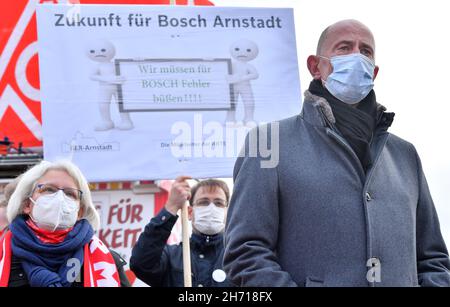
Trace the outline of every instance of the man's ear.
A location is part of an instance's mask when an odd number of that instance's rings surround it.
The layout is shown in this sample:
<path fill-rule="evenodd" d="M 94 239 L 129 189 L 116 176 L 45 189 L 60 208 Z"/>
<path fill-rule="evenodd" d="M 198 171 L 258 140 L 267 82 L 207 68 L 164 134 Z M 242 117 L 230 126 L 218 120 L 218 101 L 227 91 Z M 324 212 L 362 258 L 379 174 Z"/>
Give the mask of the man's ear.
<path fill-rule="evenodd" d="M 374 75 L 373 79 L 374 81 L 377 76 L 379 69 L 379 68 L 380 67 L 376 66 L 375 65 L 374 74 Z"/>
<path fill-rule="evenodd" d="M 314 79 L 321 79 L 321 74 L 318 67 L 320 60 L 320 58 L 319 57 L 314 55 L 310 55 L 307 60 L 307 67 L 311 74 Z"/>

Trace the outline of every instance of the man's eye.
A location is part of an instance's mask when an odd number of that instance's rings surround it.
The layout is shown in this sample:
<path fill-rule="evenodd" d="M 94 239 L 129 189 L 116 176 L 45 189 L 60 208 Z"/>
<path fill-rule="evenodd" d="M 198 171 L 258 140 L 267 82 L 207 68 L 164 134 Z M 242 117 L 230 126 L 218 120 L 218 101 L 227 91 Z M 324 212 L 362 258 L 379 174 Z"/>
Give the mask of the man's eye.
<path fill-rule="evenodd" d="M 362 54 L 370 58 L 372 56 L 372 52 L 370 50 L 364 49 L 361 51 Z"/>

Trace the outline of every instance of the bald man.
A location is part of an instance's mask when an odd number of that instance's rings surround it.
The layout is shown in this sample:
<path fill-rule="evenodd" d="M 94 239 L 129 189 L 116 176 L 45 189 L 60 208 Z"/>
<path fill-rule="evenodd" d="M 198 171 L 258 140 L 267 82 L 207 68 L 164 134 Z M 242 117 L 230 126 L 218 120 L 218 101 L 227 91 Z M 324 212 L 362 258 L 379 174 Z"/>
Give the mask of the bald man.
<path fill-rule="evenodd" d="M 375 64 L 375 40 L 370 30 L 359 21 L 345 19 L 326 28 L 320 37 L 316 55 L 308 56 L 307 65 L 313 79 L 306 93 L 301 114 L 279 122 L 279 141 L 279 164 L 271 168 L 262 168 L 264 157 L 238 157 L 234 171 L 234 189 L 226 222 L 224 268 L 232 282 L 239 286 L 359 286 L 450 286 L 450 281 L 448 252 L 441 234 L 438 218 L 417 153 L 413 145 L 388 132 L 395 114 L 386 112 L 386 108 L 377 103 L 373 87 L 379 68 Z"/>

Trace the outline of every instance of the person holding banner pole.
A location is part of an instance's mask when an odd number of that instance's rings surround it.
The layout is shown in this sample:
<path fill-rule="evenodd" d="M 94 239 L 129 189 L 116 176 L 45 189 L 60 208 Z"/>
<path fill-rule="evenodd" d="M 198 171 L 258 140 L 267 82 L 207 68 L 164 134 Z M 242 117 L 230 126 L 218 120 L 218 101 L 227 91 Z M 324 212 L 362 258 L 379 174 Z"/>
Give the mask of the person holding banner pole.
<path fill-rule="evenodd" d="M 296 116 L 250 130 L 242 156 L 237 159 L 234 170 L 234 189 L 228 215 L 225 243 L 224 267 L 229 277 L 237 286 L 378 287 L 450 286 L 450 262 L 447 248 L 442 236 L 438 217 L 418 154 L 413 145 L 388 131 L 394 119 L 394 113 L 386 112 L 386 108 L 378 103 L 373 87 L 380 68 L 375 63 L 375 39 L 369 28 L 357 20 L 343 20 L 329 26 L 322 33 L 318 41 L 316 54 L 308 56 L 307 65 L 313 79 L 305 93 L 302 112 Z M 263 155 L 256 155 L 258 145 L 255 140 L 257 135 L 262 142 L 269 140 L 279 153 L 278 161 L 268 166 Z M 400 89 L 393 86 L 394 91 L 407 91 L 416 89 Z M 425 124 L 418 119 L 418 127 Z M 417 103 L 417 107 L 423 107 L 423 103 Z"/>
<path fill-rule="evenodd" d="M 149 223 L 133 248 L 130 263 L 130 267 L 137 277 L 149 285 L 157 287 L 178 287 L 189 286 L 184 282 L 190 279 L 183 272 L 183 257 L 185 256 L 183 248 L 186 242 L 190 242 L 190 254 L 192 270 L 191 274 L 192 286 L 197 287 L 227 287 L 232 286 L 222 268 L 224 247 L 223 242 L 223 233 L 229 199 L 229 190 L 225 182 L 214 179 L 210 179 L 199 182 L 191 189 L 187 181 L 191 177 L 181 176 L 175 180 L 170 191 L 168 200 L 163 209 Z M 183 241 L 176 245 L 167 245 L 166 243 L 178 218 L 177 212 L 184 207 L 189 200 L 188 217 L 192 222 L 192 235 L 190 239 L 186 237 L 187 224 L 183 222 Z"/>

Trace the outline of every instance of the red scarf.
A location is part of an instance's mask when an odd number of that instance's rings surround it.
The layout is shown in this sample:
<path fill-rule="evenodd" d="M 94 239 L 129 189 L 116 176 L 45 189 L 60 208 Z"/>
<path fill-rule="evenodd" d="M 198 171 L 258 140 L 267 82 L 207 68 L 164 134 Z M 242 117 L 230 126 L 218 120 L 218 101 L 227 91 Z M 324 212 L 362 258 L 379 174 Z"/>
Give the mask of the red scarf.
<path fill-rule="evenodd" d="M 27 219 L 26 223 L 34 233 L 39 240 L 43 243 L 50 244 L 55 244 L 63 242 L 67 235 L 73 228 L 73 227 L 67 229 L 51 231 L 40 228 L 30 219 Z"/>
<path fill-rule="evenodd" d="M 107 247 L 94 235 L 92 239 L 84 248 L 84 262 L 83 266 L 84 270 L 84 287 L 120 287 L 120 282 L 119 275 L 113 258 Z M 10 274 L 12 253 L 11 252 L 11 242 L 12 234 L 9 230 L 3 239 L 0 243 L 0 287 L 7 287 L 8 285 Z"/>

